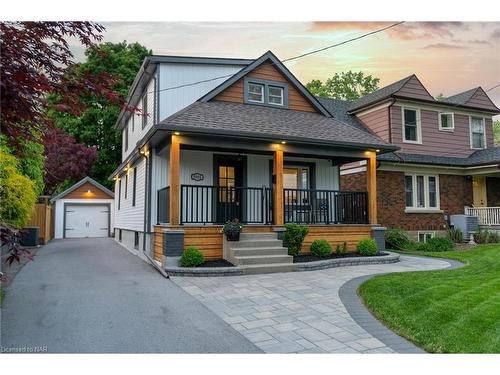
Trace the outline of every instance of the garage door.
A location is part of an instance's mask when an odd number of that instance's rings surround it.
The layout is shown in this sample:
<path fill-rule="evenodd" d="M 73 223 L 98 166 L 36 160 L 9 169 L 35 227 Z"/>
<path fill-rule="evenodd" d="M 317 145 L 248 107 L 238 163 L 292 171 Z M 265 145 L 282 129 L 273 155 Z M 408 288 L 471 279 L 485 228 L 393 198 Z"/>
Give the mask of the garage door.
<path fill-rule="evenodd" d="M 72 238 L 95 237 L 109 237 L 109 205 L 86 204 L 84 205 L 68 205 L 65 206 L 65 238 Z"/>

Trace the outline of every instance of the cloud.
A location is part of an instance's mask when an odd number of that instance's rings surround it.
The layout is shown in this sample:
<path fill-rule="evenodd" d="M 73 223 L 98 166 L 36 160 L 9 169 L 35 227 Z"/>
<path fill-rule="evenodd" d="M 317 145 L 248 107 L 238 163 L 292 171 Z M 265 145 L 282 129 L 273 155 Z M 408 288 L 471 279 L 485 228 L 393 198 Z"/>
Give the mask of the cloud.
<path fill-rule="evenodd" d="M 424 49 L 439 49 L 454 50 L 466 48 L 464 46 L 460 46 L 455 44 L 441 43 L 436 43 L 434 44 L 430 44 L 423 47 L 421 48 Z"/>
<path fill-rule="evenodd" d="M 391 37 L 404 40 L 440 37 L 453 37 L 456 31 L 466 30 L 470 27 L 464 22 L 407 22 L 403 24 L 387 30 L 386 33 Z M 310 27 L 309 31 L 314 32 L 322 32 L 346 30 L 374 30 L 388 26 L 395 22 L 313 22 Z"/>
<path fill-rule="evenodd" d="M 477 39 L 472 40 L 454 39 L 450 42 L 461 44 L 462 43 L 473 45 L 491 45 L 491 43 L 490 41 Z"/>

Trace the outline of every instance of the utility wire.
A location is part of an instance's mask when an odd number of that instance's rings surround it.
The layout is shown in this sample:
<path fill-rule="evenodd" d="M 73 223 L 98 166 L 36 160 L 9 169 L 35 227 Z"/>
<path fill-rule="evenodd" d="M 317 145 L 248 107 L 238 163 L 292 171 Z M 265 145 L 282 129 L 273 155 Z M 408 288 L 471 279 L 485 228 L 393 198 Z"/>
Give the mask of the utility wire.
<path fill-rule="evenodd" d="M 333 48 L 355 41 L 386 30 L 395 27 L 404 23 L 406 21 L 401 21 L 382 28 L 361 35 L 350 39 L 312 51 L 306 53 L 282 60 L 280 61 L 283 63 L 301 58 L 317 53 Z M 208 79 L 198 81 L 190 83 L 165 88 L 160 90 L 152 91 L 147 93 L 152 93 L 172 90 L 195 85 L 203 83 L 211 82 L 217 80 L 230 77 L 234 75 L 234 73 L 229 74 Z"/>
<path fill-rule="evenodd" d="M 487 92 L 491 91 L 496 88 L 500 86 L 500 83 L 491 88 L 485 91 Z"/>

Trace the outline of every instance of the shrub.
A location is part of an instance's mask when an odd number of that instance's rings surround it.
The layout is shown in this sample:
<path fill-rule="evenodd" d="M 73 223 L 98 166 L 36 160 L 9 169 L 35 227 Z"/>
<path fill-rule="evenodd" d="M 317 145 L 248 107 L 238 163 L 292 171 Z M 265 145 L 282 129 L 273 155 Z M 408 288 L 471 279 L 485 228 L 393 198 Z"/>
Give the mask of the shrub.
<path fill-rule="evenodd" d="M 314 240 L 311 245 L 311 251 L 312 255 L 319 257 L 325 257 L 329 256 L 332 252 L 332 248 L 328 241 L 323 239 L 319 239 L 321 240 Z"/>
<path fill-rule="evenodd" d="M 18 163 L 15 157 L 0 150 L 0 221 L 4 222 L 17 227 L 23 227 L 30 220 L 37 197 L 34 183 L 27 177 L 19 173 L 17 169 Z"/>
<path fill-rule="evenodd" d="M 488 243 L 488 241 L 490 236 L 490 232 L 486 229 L 478 229 L 480 230 L 473 234 L 474 240 L 477 244 L 483 244 Z"/>
<path fill-rule="evenodd" d="M 455 244 L 448 238 L 439 237 L 435 237 L 428 240 L 427 242 L 418 244 L 417 250 L 421 251 L 430 252 L 441 252 L 453 250 Z"/>
<path fill-rule="evenodd" d="M 366 256 L 372 256 L 377 254 L 377 247 L 376 243 L 374 239 L 366 238 L 368 239 L 362 239 L 357 245 L 357 250 L 361 255 Z"/>
<path fill-rule="evenodd" d="M 463 235 L 462 231 L 458 228 L 449 228 L 447 232 L 447 237 L 452 241 L 455 243 L 463 243 Z"/>
<path fill-rule="evenodd" d="M 203 255 L 196 247 L 192 246 L 186 248 L 183 253 L 181 257 L 180 262 L 182 267 L 195 267 L 201 265 L 205 260 Z"/>
<path fill-rule="evenodd" d="M 398 250 L 406 249 L 411 242 L 407 232 L 401 229 L 395 229 L 389 229 L 385 232 L 385 236 L 386 248 L 391 249 Z"/>
<path fill-rule="evenodd" d="M 298 256 L 301 249 L 302 243 L 307 235 L 309 230 L 308 226 L 301 226 L 294 223 L 285 224 L 286 231 L 283 235 L 283 240 L 284 244 L 288 249 L 288 254 L 292 256 Z"/>
<path fill-rule="evenodd" d="M 500 241 L 500 237 L 499 233 L 495 231 L 491 231 L 488 237 L 488 243 L 499 243 Z"/>

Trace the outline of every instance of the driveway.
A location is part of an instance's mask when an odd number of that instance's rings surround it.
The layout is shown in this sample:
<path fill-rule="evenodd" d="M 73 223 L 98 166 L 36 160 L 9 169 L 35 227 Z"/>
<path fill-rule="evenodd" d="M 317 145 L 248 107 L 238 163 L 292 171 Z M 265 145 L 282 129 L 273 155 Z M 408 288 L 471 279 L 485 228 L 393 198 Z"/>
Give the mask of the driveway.
<path fill-rule="evenodd" d="M 41 348 L 53 353 L 121 353 L 126 352 L 149 353 L 238 353 L 261 352 L 258 348 L 196 299 L 162 276 L 150 266 L 110 239 L 82 239 L 78 240 L 56 240 L 39 250 L 35 260 L 25 266 L 6 290 L 6 296 L 1 311 L 1 345 L 3 350 L 11 348 Z"/>
<path fill-rule="evenodd" d="M 317 271 L 245 276 L 197 278 L 191 277 L 176 277 L 171 279 L 186 291 L 195 297 L 266 353 L 416 353 L 422 351 L 407 341 L 391 332 L 367 312 L 356 295 L 357 286 L 368 275 L 383 273 L 441 269 L 450 267 L 450 262 L 439 259 L 409 256 L 401 256 L 401 261 L 393 264 L 355 266 L 334 268 Z"/>

